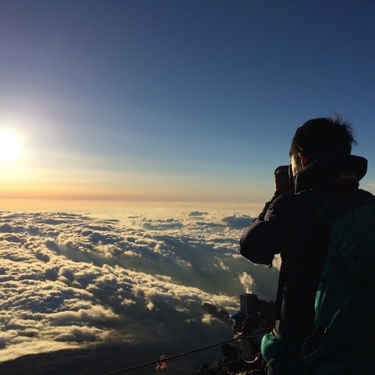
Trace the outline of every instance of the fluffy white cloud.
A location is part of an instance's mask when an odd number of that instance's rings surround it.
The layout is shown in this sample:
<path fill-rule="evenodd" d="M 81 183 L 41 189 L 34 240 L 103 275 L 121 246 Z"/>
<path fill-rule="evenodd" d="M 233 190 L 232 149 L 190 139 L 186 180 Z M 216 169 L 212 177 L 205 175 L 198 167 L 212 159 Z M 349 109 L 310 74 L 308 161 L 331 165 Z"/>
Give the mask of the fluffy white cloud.
<path fill-rule="evenodd" d="M 175 218 L 154 219 L 143 216 L 134 216 L 119 220 L 103 219 L 71 213 L 22 213 L 0 212 L 0 352 L 2 362 L 26 354 L 88 345 L 114 340 L 131 342 L 151 339 L 145 330 L 154 331 L 157 337 L 169 337 L 177 330 L 187 329 L 194 324 L 212 324 L 214 319 L 204 314 L 201 304 L 209 302 L 231 313 L 239 309 L 239 295 L 245 291 L 255 293 L 266 299 L 273 299 L 276 286 L 277 271 L 254 265 L 239 255 L 238 240 L 251 218 L 236 215 L 230 216 L 214 216 L 206 212 L 193 211 Z"/>
<path fill-rule="evenodd" d="M 245 287 L 246 291 L 246 293 L 250 293 L 252 288 L 255 284 L 254 279 L 249 275 L 245 272 L 243 272 L 239 277 L 241 284 Z"/>

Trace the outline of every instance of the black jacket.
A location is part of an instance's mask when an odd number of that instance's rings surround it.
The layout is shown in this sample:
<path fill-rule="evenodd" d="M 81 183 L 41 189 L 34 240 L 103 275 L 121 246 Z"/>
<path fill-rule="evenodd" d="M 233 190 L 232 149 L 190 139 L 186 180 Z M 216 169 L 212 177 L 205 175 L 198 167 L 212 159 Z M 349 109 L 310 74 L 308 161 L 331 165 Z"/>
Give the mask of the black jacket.
<path fill-rule="evenodd" d="M 326 256 L 330 237 L 330 228 L 316 209 L 304 196 L 304 191 L 314 189 L 327 203 L 336 216 L 348 210 L 364 204 L 367 198 L 367 193 L 362 190 L 358 189 L 359 181 L 365 174 L 367 170 L 367 160 L 361 157 L 351 156 L 335 160 L 331 158 L 323 159 L 318 159 L 306 167 L 294 177 L 295 190 L 293 194 L 284 194 L 267 203 L 262 213 L 250 225 L 243 235 L 240 241 L 240 250 L 242 255 L 255 263 L 270 265 L 275 254 L 280 254 L 282 259 L 277 296 L 277 310 L 276 317 L 279 321 L 278 330 L 280 334 L 286 337 L 297 339 L 302 339 L 308 337 L 314 329 L 314 306 L 315 294 Z"/>

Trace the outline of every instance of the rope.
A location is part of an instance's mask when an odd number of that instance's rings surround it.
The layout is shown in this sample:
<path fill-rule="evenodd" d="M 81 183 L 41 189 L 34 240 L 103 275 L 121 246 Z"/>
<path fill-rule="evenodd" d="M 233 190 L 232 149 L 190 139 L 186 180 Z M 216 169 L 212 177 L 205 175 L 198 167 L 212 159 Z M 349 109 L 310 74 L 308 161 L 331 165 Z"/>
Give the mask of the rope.
<path fill-rule="evenodd" d="M 187 355 L 212 348 L 221 345 L 238 340 L 240 338 L 234 338 L 236 339 L 232 339 L 225 341 L 200 348 L 190 351 L 178 354 L 173 356 L 167 357 L 164 358 L 163 361 L 167 361 Z M 158 363 L 162 361 L 159 359 L 153 361 L 137 365 L 124 369 L 112 372 L 105 374 L 106 375 L 115 375 L 134 370 L 153 365 Z"/>

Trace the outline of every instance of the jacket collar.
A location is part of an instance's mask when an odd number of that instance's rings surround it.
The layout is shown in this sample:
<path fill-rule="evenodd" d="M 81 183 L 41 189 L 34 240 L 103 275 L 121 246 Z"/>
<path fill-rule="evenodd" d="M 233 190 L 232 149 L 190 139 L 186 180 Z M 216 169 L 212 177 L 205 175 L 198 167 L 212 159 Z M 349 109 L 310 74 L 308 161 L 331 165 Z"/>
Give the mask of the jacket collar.
<path fill-rule="evenodd" d="M 339 158 L 321 158 L 314 161 L 301 170 L 294 178 L 295 193 L 308 189 L 327 184 L 349 182 L 358 184 L 360 180 L 364 177 L 367 171 L 367 160 L 359 156 L 351 155 Z"/>

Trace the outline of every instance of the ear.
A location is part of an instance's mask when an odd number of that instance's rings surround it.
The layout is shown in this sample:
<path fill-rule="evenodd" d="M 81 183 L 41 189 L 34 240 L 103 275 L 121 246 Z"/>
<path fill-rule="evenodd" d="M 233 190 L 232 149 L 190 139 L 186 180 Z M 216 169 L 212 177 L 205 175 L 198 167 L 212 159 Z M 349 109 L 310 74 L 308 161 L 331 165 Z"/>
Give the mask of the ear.
<path fill-rule="evenodd" d="M 303 169 L 308 163 L 308 160 L 304 154 L 302 153 L 298 153 L 298 155 L 301 161 Z"/>

